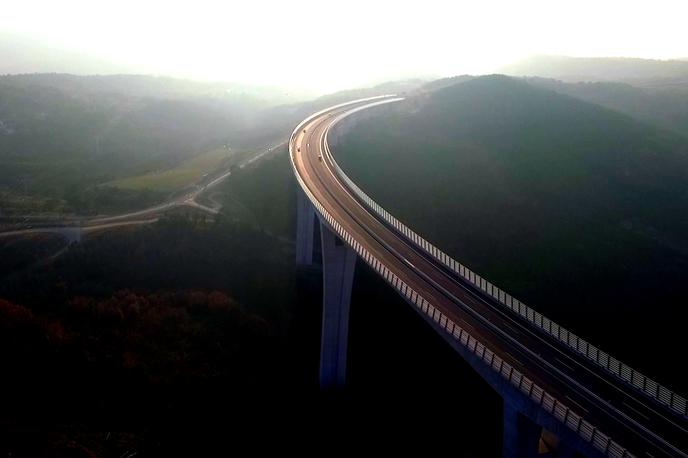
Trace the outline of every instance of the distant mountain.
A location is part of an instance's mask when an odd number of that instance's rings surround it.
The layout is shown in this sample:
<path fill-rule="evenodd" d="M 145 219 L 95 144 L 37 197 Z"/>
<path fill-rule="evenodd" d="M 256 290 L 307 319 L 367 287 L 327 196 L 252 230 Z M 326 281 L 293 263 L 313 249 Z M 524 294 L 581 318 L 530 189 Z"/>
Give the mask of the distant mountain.
<path fill-rule="evenodd" d="M 259 113 L 275 105 L 273 101 L 242 92 L 233 92 L 225 85 L 199 83 L 167 78 L 140 76 L 79 76 L 60 74 L 0 75 L 0 210 L 7 210 L 1 196 L 5 192 L 16 195 L 48 196 L 59 201 L 84 201 L 83 193 L 99 184 L 118 178 L 166 168 L 223 144 L 230 143 L 234 149 L 263 147 L 249 133 L 263 129 L 255 123 Z M 267 136 L 274 140 L 275 132 L 269 132 Z"/>
<path fill-rule="evenodd" d="M 637 119 L 676 132 L 688 138 L 688 88 L 685 90 L 673 88 L 640 88 L 626 83 L 606 82 L 566 83 L 559 80 L 545 78 L 531 77 L 526 80 L 532 85 L 575 97 L 582 100 L 593 103 L 624 113 Z"/>
<path fill-rule="evenodd" d="M 188 159 L 227 143 L 235 150 L 254 150 L 288 137 L 290 131 L 302 119 L 313 112 L 331 105 L 356 98 L 409 90 L 423 84 L 420 80 L 390 82 L 370 88 L 347 90 L 306 102 L 293 103 L 289 97 L 271 90 L 224 83 L 205 83 L 172 78 L 137 75 L 111 75 L 81 76 L 55 73 L 0 76 L 0 214 L 14 214 L 32 211 L 97 211 L 102 200 L 110 200 L 115 190 L 97 186 L 115 179 L 168 169 Z M 130 193 L 116 201 L 140 206 L 165 197 Z"/>
<path fill-rule="evenodd" d="M 277 88 L 246 85 L 222 82 L 202 82 L 169 77 L 125 74 L 103 75 L 78 75 L 59 73 L 35 73 L 33 74 L 17 74 L 0 76 L 0 81 L 5 84 L 20 87 L 34 86 L 52 88 L 74 95 L 87 94 L 114 94 L 132 97 L 158 98 L 175 99 L 197 97 L 210 97 L 231 100 L 238 102 L 243 99 L 252 104 L 262 103 L 266 107 L 303 100 L 303 96 Z"/>
<path fill-rule="evenodd" d="M 282 132 L 286 137 L 300 121 L 315 112 L 337 104 L 357 99 L 389 94 L 407 94 L 422 87 L 427 81 L 419 79 L 411 79 L 409 80 L 391 81 L 368 87 L 343 90 L 328 94 L 306 102 L 294 104 L 287 104 L 269 108 L 261 112 L 255 120 L 255 124 L 259 125 L 263 128 L 259 131 L 246 132 L 247 137 L 255 141 L 260 141 L 261 137 L 265 141 L 276 132 Z"/>
<path fill-rule="evenodd" d="M 683 84 L 688 86 L 688 62 L 681 60 L 656 60 L 633 58 L 598 58 L 551 56 L 534 56 L 503 67 L 500 72 L 508 75 L 521 76 L 536 76 L 548 78 L 554 78 L 569 82 L 586 81 L 624 81 L 639 85 L 676 85 Z"/>
<path fill-rule="evenodd" d="M 226 82 L 200 82 L 168 77 L 154 77 L 150 75 L 134 75 L 134 67 L 105 60 L 101 58 L 50 46 L 23 36 L 0 31 L 0 75 L 19 75 L 22 80 L 35 85 L 47 85 L 57 87 L 62 90 L 73 89 L 93 91 L 111 91 L 138 96 L 169 96 L 218 94 L 224 92 L 234 95 L 255 97 L 274 104 L 292 103 L 313 98 L 316 94 L 303 91 L 287 90 L 283 88 Z"/>
<path fill-rule="evenodd" d="M 411 98 L 353 127 L 335 148 L 335 155 L 345 170 L 381 204 L 458 259 L 519 297 L 643 369 L 652 366 L 651 374 L 661 373 L 661 366 L 641 356 L 650 352 L 646 339 L 640 344 L 606 338 L 605 326 L 622 326 L 629 333 L 662 334 L 654 344 L 678 344 L 679 326 L 668 322 L 684 301 L 682 290 L 688 278 L 688 139 L 641 122 L 620 113 L 506 76 L 488 76 L 473 79 Z M 645 313 L 652 303 L 653 313 Z"/>
<path fill-rule="evenodd" d="M 428 91 L 433 91 L 441 89 L 474 79 L 476 76 L 468 75 L 461 75 L 452 77 L 437 79 L 433 81 L 429 82 L 422 86 L 421 90 Z"/>
<path fill-rule="evenodd" d="M 340 103 L 356 99 L 389 94 L 400 94 L 415 90 L 427 83 L 427 80 L 421 79 L 409 79 L 407 80 L 389 81 L 369 87 L 344 90 L 322 96 L 313 101 L 313 105 L 326 107 L 336 103 Z"/>
<path fill-rule="evenodd" d="M 58 71 L 76 74 L 102 74 L 125 73 L 131 72 L 132 68 L 125 65 L 109 62 L 94 56 L 85 55 L 81 53 L 59 49 L 21 35 L 0 31 L 0 74 L 48 73 Z"/>

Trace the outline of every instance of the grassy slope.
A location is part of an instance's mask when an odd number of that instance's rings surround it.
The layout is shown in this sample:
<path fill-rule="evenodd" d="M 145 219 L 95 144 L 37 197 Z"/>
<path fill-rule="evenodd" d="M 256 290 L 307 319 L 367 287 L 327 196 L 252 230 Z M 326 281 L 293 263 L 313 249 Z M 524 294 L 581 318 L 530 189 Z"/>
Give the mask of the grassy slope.
<path fill-rule="evenodd" d="M 647 349 L 659 351 L 661 345 L 680 345 L 683 294 L 679 290 L 688 280 L 688 221 L 685 210 L 688 199 L 688 145 L 682 138 L 638 122 L 617 113 L 505 77 L 484 77 L 437 91 L 424 100 L 409 100 L 396 114 L 377 118 L 356 127 L 337 149 L 337 156 L 344 168 L 384 206 L 454 256 L 531 305 L 556 318 L 610 351 L 674 384 L 685 385 L 668 366 L 670 357 L 647 358 Z M 658 338 L 648 343 L 623 336 L 649 332 Z"/>
<path fill-rule="evenodd" d="M 230 153 L 224 148 L 219 148 L 199 155 L 177 166 L 170 169 L 148 173 L 141 175 L 125 178 L 107 183 L 105 185 L 121 188 L 137 190 L 148 189 L 167 192 L 182 188 L 192 184 L 199 180 L 204 174 L 212 172 L 220 166 L 230 157 Z"/>

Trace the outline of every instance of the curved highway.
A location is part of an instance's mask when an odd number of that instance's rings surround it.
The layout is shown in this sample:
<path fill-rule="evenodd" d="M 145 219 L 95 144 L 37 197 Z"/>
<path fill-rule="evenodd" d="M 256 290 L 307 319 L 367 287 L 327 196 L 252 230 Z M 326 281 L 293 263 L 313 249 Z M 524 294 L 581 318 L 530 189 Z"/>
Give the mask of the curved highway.
<path fill-rule="evenodd" d="M 357 198 L 337 173 L 335 163 L 326 141 L 326 134 L 340 116 L 364 106 L 383 103 L 366 100 L 338 106 L 316 114 L 303 123 L 290 139 L 290 152 L 295 171 L 302 184 L 317 202 L 360 244 L 397 276 L 453 321 L 556 399 L 626 449 L 628 455 L 656 457 L 688 456 L 688 422 L 686 417 L 667 409 L 629 386 L 560 342 L 542 333 L 513 313 L 454 274 L 379 217 Z M 402 100 L 391 96 L 382 102 Z"/>

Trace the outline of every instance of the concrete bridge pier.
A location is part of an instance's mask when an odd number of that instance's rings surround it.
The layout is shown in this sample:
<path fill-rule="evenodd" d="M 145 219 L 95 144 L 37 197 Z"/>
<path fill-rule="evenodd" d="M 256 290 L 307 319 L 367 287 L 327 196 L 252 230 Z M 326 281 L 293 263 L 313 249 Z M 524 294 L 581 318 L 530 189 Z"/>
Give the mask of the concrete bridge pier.
<path fill-rule="evenodd" d="M 321 223 L 321 234 L 323 269 L 323 306 L 321 348 L 320 371 L 320 387 L 326 389 L 343 387 L 346 376 L 346 365 L 348 338 L 348 327 L 351 292 L 357 254 L 326 226 Z"/>
<path fill-rule="evenodd" d="M 542 427 L 534 422 L 529 418 L 519 412 L 519 410 L 505 399 L 503 403 L 503 450 L 502 454 L 503 458 L 534 458 L 538 456 L 539 450 L 540 439 L 542 432 Z"/>
<path fill-rule="evenodd" d="M 297 266 L 309 266 L 313 265 L 314 251 L 315 209 L 302 189 L 298 186 L 297 193 L 297 222 L 296 245 L 296 260 Z"/>

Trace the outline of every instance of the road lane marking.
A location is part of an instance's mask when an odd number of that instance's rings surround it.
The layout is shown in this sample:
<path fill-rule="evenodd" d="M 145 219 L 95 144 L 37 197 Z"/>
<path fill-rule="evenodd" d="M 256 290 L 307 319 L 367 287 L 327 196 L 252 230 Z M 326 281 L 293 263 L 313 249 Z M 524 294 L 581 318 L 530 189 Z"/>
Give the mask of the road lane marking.
<path fill-rule="evenodd" d="M 576 372 L 574 368 L 567 364 L 559 358 L 557 357 L 553 358 L 572 372 Z"/>
<path fill-rule="evenodd" d="M 522 368 L 524 368 L 525 367 L 523 363 L 522 363 L 513 355 L 509 352 L 505 352 L 505 353 L 511 360 L 514 363 Z"/>
<path fill-rule="evenodd" d="M 650 420 L 650 418 L 641 412 L 637 409 L 631 406 L 624 401 L 622 401 L 622 404 L 632 410 L 636 413 L 641 416 L 647 420 Z"/>
<path fill-rule="evenodd" d="M 503 320 L 502 325 L 510 330 L 514 333 L 518 335 L 520 335 L 520 332 L 516 329 L 510 325 L 506 322 L 504 322 Z M 480 303 L 476 302 L 473 303 L 476 305 L 481 305 Z M 470 297 L 469 295 L 468 297 Z"/>
<path fill-rule="evenodd" d="M 571 398 L 567 395 L 564 395 L 567 400 L 568 398 L 568 400 L 579 408 L 586 413 L 589 413 L 588 409 L 585 408 L 580 404 Z"/>

